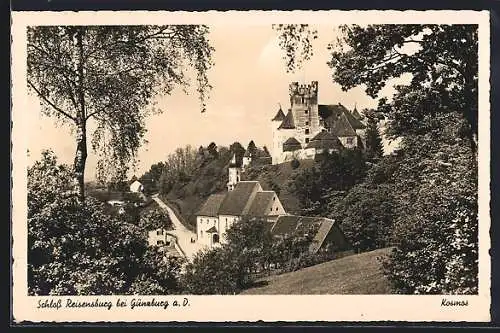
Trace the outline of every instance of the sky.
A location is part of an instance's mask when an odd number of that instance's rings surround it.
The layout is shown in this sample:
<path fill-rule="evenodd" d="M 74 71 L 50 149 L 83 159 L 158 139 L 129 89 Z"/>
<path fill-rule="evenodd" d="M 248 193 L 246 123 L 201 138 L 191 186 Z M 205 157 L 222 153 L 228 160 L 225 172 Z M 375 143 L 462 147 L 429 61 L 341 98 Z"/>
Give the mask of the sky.
<path fill-rule="evenodd" d="M 139 176 L 149 169 L 152 164 L 162 161 L 177 148 L 190 144 L 194 147 L 206 146 L 212 141 L 219 145 L 227 146 L 236 141 L 240 142 L 245 148 L 251 139 L 260 147 L 264 146 L 271 147 L 271 120 L 281 105 L 284 111 L 289 108 L 288 85 L 293 81 L 304 83 L 318 80 L 318 99 L 320 104 L 335 104 L 340 103 L 350 109 L 355 106 L 359 109 L 376 107 L 378 101 L 366 95 L 362 87 L 356 87 L 346 92 L 342 91 L 340 86 L 332 82 L 330 69 L 327 64 L 330 56 L 326 46 L 337 37 L 335 26 L 317 26 L 318 38 L 313 43 L 314 55 L 297 73 L 287 73 L 282 51 L 278 45 L 277 33 L 268 25 L 237 26 L 215 25 L 210 27 L 209 41 L 215 50 L 213 59 L 215 64 L 208 74 L 209 81 L 213 88 L 209 95 L 206 112 L 201 113 L 198 97 L 194 89 L 187 94 L 178 89 L 168 96 L 159 97 L 157 107 L 164 111 L 160 114 L 149 116 L 146 122 L 147 132 L 145 138 L 148 143 L 139 149 L 137 167 L 130 172 Z M 56 153 L 61 163 L 72 163 L 75 152 L 75 142 L 69 127 L 55 123 L 54 119 L 40 114 L 39 100 L 34 96 L 30 96 L 28 102 L 27 119 L 29 123 L 28 156 L 29 163 L 39 159 L 42 150 L 51 149 Z M 91 180 L 95 178 L 96 157 L 90 148 L 86 168 L 86 179 Z M 381 91 L 380 96 L 390 96 L 393 92 L 391 84 Z"/>

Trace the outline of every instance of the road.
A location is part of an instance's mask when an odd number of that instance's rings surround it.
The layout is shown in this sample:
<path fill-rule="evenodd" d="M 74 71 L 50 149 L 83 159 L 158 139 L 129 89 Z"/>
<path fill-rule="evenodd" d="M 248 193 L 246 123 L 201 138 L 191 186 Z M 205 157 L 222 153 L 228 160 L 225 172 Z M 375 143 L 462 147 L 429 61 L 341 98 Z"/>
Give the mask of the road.
<path fill-rule="evenodd" d="M 174 230 L 169 230 L 169 233 L 175 235 L 177 238 L 177 243 L 183 253 L 190 262 L 194 256 L 203 246 L 199 244 L 196 240 L 197 239 L 196 234 L 186 228 L 180 221 L 177 217 L 173 210 L 155 194 L 152 197 L 164 211 L 166 211 L 170 218 L 174 226 Z M 193 243 L 191 242 L 191 238 L 196 241 Z"/>

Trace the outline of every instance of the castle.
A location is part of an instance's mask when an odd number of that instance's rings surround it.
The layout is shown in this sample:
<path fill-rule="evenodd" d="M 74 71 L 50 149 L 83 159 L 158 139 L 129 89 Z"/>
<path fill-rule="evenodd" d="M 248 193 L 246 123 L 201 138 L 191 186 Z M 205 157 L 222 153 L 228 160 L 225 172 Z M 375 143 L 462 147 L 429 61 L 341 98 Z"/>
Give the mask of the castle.
<path fill-rule="evenodd" d="M 290 108 L 285 115 L 281 107 L 271 121 L 273 138 L 272 154 L 272 164 L 277 164 L 296 159 L 309 159 L 326 151 L 331 152 L 346 148 L 351 149 L 356 147 L 361 149 L 365 148 L 365 125 L 362 117 L 356 108 L 351 112 L 341 104 L 331 105 L 318 104 L 318 82 L 313 80 L 310 84 L 300 84 L 293 82 L 289 85 L 290 101 Z"/>

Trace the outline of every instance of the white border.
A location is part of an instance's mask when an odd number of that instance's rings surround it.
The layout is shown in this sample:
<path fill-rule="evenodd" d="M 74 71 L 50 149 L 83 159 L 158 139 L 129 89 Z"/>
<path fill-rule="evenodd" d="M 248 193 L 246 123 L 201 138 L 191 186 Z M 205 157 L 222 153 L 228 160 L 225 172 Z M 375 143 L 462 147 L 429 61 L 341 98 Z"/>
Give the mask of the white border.
<path fill-rule="evenodd" d="M 12 19 L 12 114 L 13 210 L 13 313 L 15 321 L 84 321 L 88 322 L 105 321 L 258 321 L 490 321 L 490 259 L 488 251 L 490 247 L 489 229 L 490 225 L 490 167 L 489 40 L 489 13 L 485 11 L 299 11 L 286 12 L 272 11 L 223 12 L 103 11 L 95 12 L 12 12 Z M 66 297 L 27 297 L 27 244 L 26 151 L 27 145 L 25 124 L 23 114 L 27 98 L 26 75 L 26 26 L 31 25 L 52 25 L 195 24 L 242 25 L 269 25 L 277 23 L 309 23 L 331 25 L 355 23 L 388 24 L 432 23 L 441 24 L 479 24 L 479 221 L 479 295 L 446 297 L 451 300 L 467 300 L 469 305 L 465 307 L 441 307 L 442 296 L 367 295 L 271 296 L 189 296 L 190 307 L 148 308 L 134 309 L 126 308 L 75 310 L 70 309 L 40 310 L 36 309 L 39 299 L 61 299 L 65 302 Z M 182 302 L 183 296 L 163 296 L 156 299 L 169 300 L 178 299 Z M 111 300 L 115 304 L 118 296 L 99 296 L 100 300 Z M 95 300 L 97 297 L 71 297 L 75 299 Z M 130 301 L 137 296 L 119 297 Z"/>

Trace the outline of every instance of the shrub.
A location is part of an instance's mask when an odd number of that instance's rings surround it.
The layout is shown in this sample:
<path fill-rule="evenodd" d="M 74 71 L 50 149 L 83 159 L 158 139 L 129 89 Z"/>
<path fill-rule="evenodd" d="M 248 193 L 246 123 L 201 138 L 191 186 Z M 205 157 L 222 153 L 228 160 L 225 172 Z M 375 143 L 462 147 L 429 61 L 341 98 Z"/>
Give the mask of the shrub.
<path fill-rule="evenodd" d="M 297 159 L 293 159 L 290 163 L 290 164 L 292 168 L 292 169 L 296 169 L 299 168 L 300 164 L 300 161 Z"/>

